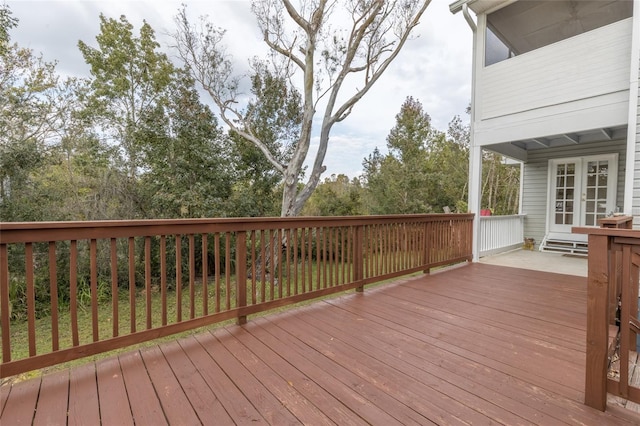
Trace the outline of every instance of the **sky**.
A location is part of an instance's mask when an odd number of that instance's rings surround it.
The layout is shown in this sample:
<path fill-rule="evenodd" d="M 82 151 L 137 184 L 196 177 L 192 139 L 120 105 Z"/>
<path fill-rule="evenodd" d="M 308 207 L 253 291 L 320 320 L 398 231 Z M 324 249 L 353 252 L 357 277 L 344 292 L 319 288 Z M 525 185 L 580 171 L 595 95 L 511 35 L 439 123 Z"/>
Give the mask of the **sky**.
<path fill-rule="evenodd" d="M 351 115 L 332 129 L 327 156 L 324 163 L 327 169 L 323 177 L 342 173 L 352 178 L 362 173 L 362 161 L 377 148 L 386 153 L 386 138 L 396 121 L 395 117 L 408 95 L 420 101 L 436 129 L 446 131 L 449 122 L 457 114 L 467 121 L 466 108 L 470 101 L 472 32 L 461 14 L 452 15 L 447 7 L 452 0 L 432 0 L 421 20 L 420 25 L 413 30 L 414 38 L 406 43 L 399 55 L 376 84 L 355 107 Z M 212 23 L 227 30 L 225 42 L 239 72 L 247 72 L 249 58 L 262 55 L 267 51 L 251 12 L 249 0 L 0 0 L 9 5 L 14 17 L 19 20 L 18 27 L 10 31 L 11 41 L 42 54 L 46 61 L 57 61 L 56 71 L 63 76 L 90 77 L 89 68 L 77 47 L 79 39 L 92 46 L 97 47 L 95 39 L 99 32 L 99 14 L 115 19 L 124 14 L 137 32 L 145 19 L 155 31 L 157 39 L 171 58 L 176 56 L 168 46 L 172 44 L 169 34 L 175 31 L 174 18 L 182 3 L 187 4 L 187 13 L 195 21 L 199 16 L 206 15 Z M 317 136 L 312 141 L 311 154 L 315 154 Z M 203 102 L 210 103 L 203 94 Z"/>

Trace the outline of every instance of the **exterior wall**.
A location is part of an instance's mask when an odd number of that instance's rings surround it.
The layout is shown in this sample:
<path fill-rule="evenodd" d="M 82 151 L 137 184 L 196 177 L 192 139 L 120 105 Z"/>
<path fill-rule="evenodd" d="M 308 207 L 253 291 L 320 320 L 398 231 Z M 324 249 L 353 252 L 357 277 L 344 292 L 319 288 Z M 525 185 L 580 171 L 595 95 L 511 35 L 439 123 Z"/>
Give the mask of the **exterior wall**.
<path fill-rule="evenodd" d="M 633 190 L 632 214 L 634 217 L 634 228 L 640 227 L 640 92 L 639 90 L 636 115 L 637 117 L 635 135 L 635 156 L 634 169 Z M 638 73 L 640 76 L 640 68 Z"/>
<path fill-rule="evenodd" d="M 632 39 L 632 18 L 623 20 L 486 67 L 482 61 L 477 61 L 477 81 L 475 127 L 475 144 L 486 145 L 510 141 L 586 130 L 585 123 L 591 128 L 625 125 L 628 117 L 630 52 Z M 480 14 L 478 33 L 483 34 L 486 17 Z M 484 37 L 478 37 L 478 52 L 484 52 Z"/>
<path fill-rule="evenodd" d="M 548 163 L 549 159 L 576 157 L 604 154 L 618 153 L 618 172 L 617 205 L 622 206 L 624 201 L 624 187 L 626 156 L 626 140 L 620 140 L 570 146 L 530 152 L 528 162 L 524 164 L 523 176 L 522 213 L 526 215 L 524 223 L 524 236 L 528 238 L 534 238 L 537 246 L 541 243 L 545 235 L 548 197 Z"/>

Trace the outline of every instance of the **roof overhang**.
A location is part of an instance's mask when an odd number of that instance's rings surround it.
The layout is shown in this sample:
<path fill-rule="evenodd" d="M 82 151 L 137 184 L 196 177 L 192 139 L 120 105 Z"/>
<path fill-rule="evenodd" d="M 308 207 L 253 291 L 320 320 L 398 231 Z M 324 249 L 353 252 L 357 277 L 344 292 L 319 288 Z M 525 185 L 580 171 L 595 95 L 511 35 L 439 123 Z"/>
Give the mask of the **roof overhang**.
<path fill-rule="evenodd" d="M 457 0 L 449 5 L 451 13 L 455 14 L 461 11 L 464 5 L 466 5 L 477 15 L 486 11 L 494 8 L 502 4 L 508 3 L 513 0 Z"/>
<path fill-rule="evenodd" d="M 626 139 L 627 133 L 627 125 L 620 125 L 606 128 L 598 128 L 570 133 L 559 134 L 511 141 L 502 143 L 482 146 L 483 149 L 495 152 L 516 160 L 526 162 L 528 159 L 528 154 L 532 152 L 546 149 L 573 146 L 599 142 L 618 141 L 622 141 Z"/>

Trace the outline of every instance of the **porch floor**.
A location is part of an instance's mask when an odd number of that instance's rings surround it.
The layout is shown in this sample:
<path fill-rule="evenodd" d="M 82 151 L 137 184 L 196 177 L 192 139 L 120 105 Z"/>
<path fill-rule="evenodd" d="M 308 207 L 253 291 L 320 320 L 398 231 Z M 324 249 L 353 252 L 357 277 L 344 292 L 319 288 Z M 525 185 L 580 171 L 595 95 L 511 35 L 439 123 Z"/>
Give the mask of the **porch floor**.
<path fill-rule="evenodd" d="M 510 251 L 480 258 L 480 262 L 495 265 L 514 267 L 533 270 L 550 272 L 587 277 L 588 271 L 588 267 L 587 256 L 581 255 L 575 255 L 534 250 L 515 249 Z"/>
<path fill-rule="evenodd" d="M 585 357 L 586 279 L 579 277 L 478 263 L 404 280 L 283 312 L 249 320 L 245 326 L 229 326 L 168 343 L 164 343 L 1 388 L 0 421 L 3 425 L 26 424 L 223 424 L 340 424 L 507 424 L 584 424 L 588 425 L 639 424 L 640 416 L 614 405 L 605 414 L 583 405 Z"/>

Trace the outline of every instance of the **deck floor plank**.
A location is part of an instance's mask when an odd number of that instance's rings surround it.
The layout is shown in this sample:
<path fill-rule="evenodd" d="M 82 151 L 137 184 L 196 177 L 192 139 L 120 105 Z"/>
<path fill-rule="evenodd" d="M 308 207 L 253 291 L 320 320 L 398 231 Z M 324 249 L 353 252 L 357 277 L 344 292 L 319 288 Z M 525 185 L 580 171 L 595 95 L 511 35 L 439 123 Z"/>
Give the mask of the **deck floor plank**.
<path fill-rule="evenodd" d="M 216 419 L 216 424 L 221 425 L 233 425 L 234 423 L 232 419 L 222 405 L 220 401 L 202 377 L 180 345 L 176 342 L 169 342 L 161 346 L 162 351 L 169 364 L 173 370 L 187 398 L 190 402 L 198 416 L 205 423 L 211 419 Z"/>
<path fill-rule="evenodd" d="M 262 360 L 262 353 L 254 354 L 247 348 L 234 336 L 225 329 L 221 329 L 213 334 L 218 340 L 243 366 L 246 370 L 251 372 L 260 383 L 276 397 L 282 406 L 288 410 L 303 424 L 316 425 L 329 425 L 334 423 L 307 399 L 294 387 L 292 382 L 281 377 L 271 369 L 268 363 Z"/>
<path fill-rule="evenodd" d="M 223 369 L 212 359 L 210 355 L 195 337 L 191 337 L 180 341 L 181 346 L 195 367 L 200 373 L 208 386 L 213 392 L 234 421 L 241 424 L 252 424 L 256 425 L 267 424 L 267 422 L 253 405 L 244 395 L 227 375 Z"/>
<path fill-rule="evenodd" d="M 493 387 L 486 385 L 486 380 L 492 376 L 473 381 L 461 373 L 468 369 L 477 368 L 478 365 L 468 366 L 468 361 L 460 358 L 453 362 L 447 362 L 450 356 L 442 351 L 438 353 L 429 350 L 431 346 L 423 345 L 416 339 L 405 336 L 399 336 L 388 329 L 378 332 L 373 336 L 367 332 L 375 323 L 359 320 L 353 314 L 342 311 L 338 308 L 330 316 L 318 315 L 311 315 L 319 324 L 323 324 L 323 330 L 328 330 L 348 343 L 355 345 L 363 352 L 373 354 L 388 364 L 404 370 L 406 374 L 413 374 L 419 381 L 442 391 L 449 395 L 461 395 L 459 401 L 466 403 L 478 410 L 490 413 L 493 404 L 506 412 L 518 415 L 508 424 L 516 424 L 521 421 L 520 417 L 534 424 L 554 424 L 552 419 L 530 406 L 529 394 L 522 402 L 500 393 L 504 388 L 503 383 Z M 344 332 L 340 325 L 349 323 L 349 333 Z M 466 387 L 460 387 L 460 383 L 466 383 Z M 398 341 L 402 341 L 402 346 L 397 346 Z M 486 400 L 491 402 L 487 409 Z M 496 416 L 500 417 L 502 413 L 498 412 Z"/>
<path fill-rule="evenodd" d="M 295 339 L 284 331 L 272 326 L 264 318 L 258 318 L 251 322 L 251 333 L 275 350 L 281 350 L 284 346 L 287 351 L 287 359 L 297 368 L 302 371 L 332 395 L 341 401 L 356 414 L 370 424 L 410 424 L 417 425 L 429 423 L 427 419 L 401 404 L 391 396 L 362 381 L 346 369 L 330 360 L 325 358 L 314 349 L 310 351 L 307 345 Z"/>
<path fill-rule="evenodd" d="M 127 393 L 129 397 L 131 410 L 135 424 L 152 425 L 157 425 L 168 424 L 161 405 L 139 351 L 137 351 L 118 356 Z"/>
<path fill-rule="evenodd" d="M 445 424 L 562 425 L 640 425 L 640 415 L 612 404 L 605 413 L 584 406 L 586 278 L 481 264 L 474 264 L 429 275 L 412 277 L 279 313 L 251 318 L 245 326 L 232 325 L 116 356 L 11 385 L 1 386 L 0 424 L 64 424 L 68 414 L 68 424 L 218 424 L 411 425 Z"/>
<path fill-rule="evenodd" d="M 219 336 L 220 338 L 216 338 L 216 334 L 204 333 L 195 337 L 196 338 L 234 383 L 242 392 L 245 398 L 251 402 L 269 424 L 295 424 L 300 422 L 272 393 L 271 390 L 265 386 L 253 375 L 249 369 L 243 367 L 240 361 L 231 354 L 225 344 L 221 344 L 220 339 L 224 340 L 230 337 Z"/>
<path fill-rule="evenodd" d="M 74 425 L 100 424 L 100 412 L 95 363 L 90 363 L 71 369 L 70 374 L 68 416 L 68 425 Z"/>
<path fill-rule="evenodd" d="M 384 377 L 386 381 L 381 383 L 388 392 L 399 395 L 404 390 L 408 391 L 408 397 L 435 402 L 437 406 L 461 419 L 475 423 L 485 421 L 487 417 L 502 424 L 530 424 L 520 416 L 496 406 L 462 388 L 452 385 L 447 381 L 412 366 L 406 362 L 402 362 L 383 351 L 381 345 L 360 345 L 350 329 L 348 333 L 342 332 L 340 324 L 331 324 L 326 321 L 333 318 L 333 313 L 323 317 L 325 322 L 322 327 L 316 327 L 322 322 L 308 321 L 312 319 L 305 311 L 304 315 L 296 315 L 296 321 L 287 322 L 301 328 L 299 331 L 309 336 L 315 334 L 322 340 L 330 340 L 332 344 L 331 356 L 344 365 L 348 365 L 348 359 L 358 359 L 353 365 L 360 367 L 352 370 L 363 377 L 376 382 L 381 382 L 379 377 Z M 422 414 L 428 417 L 432 411 L 430 406 Z M 394 377 L 393 382 L 388 377 Z M 412 406 L 417 409 L 417 405 Z"/>
<path fill-rule="evenodd" d="M 110 357 L 96 363 L 96 367 L 97 375 L 101 417 L 103 424 L 112 425 L 133 425 L 134 422 L 126 389 L 119 361 L 117 357 Z"/>
<path fill-rule="evenodd" d="M 59 372 L 43 376 L 40 388 L 40 395 L 33 424 L 50 426 L 55 425 L 67 425 L 67 415 L 66 410 L 60 410 L 59 407 L 67 407 L 69 398 L 69 370 L 64 370 Z"/>
<path fill-rule="evenodd" d="M 475 412 L 467 407 L 454 401 L 447 395 L 434 392 L 427 387 L 417 387 L 412 377 L 398 374 L 398 372 L 386 368 L 383 364 L 367 355 L 343 346 L 340 341 L 316 328 L 306 328 L 293 319 L 288 321 L 278 321 L 277 325 L 306 344 L 317 349 L 323 355 L 337 364 L 342 366 L 361 381 L 362 380 L 381 391 L 393 396 L 398 402 L 435 423 L 462 424 L 468 420 L 476 423 L 478 419 Z"/>
<path fill-rule="evenodd" d="M 367 423 L 345 406 L 343 401 L 326 392 L 320 385 L 290 363 L 289 358 L 290 351 L 282 356 L 273 350 L 247 330 L 254 327 L 249 324 L 244 327 L 226 328 L 227 332 L 235 337 L 261 360 L 268 364 L 279 377 L 285 380 L 311 403 L 326 415 L 328 419 L 338 425 L 366 425 Z"/>
<path fill-rule="evenodd" d="M 200 419 L 190 403 L 167 361 L 159 347 L 155 346 L 140 351 L 151 381 L 161 404 L 166 417 L 169 424 L 194 425 L 200 424 L 206 419 Z"/>
<path fill-rule="evenodd" d="M 14 386 L 7 392 L 8 396 L 0 419 L 0 423 L 12 425 L 31 425 L 35 415 L 41 381 L 40 377 L 27 381 L 20 386 Z"/>

